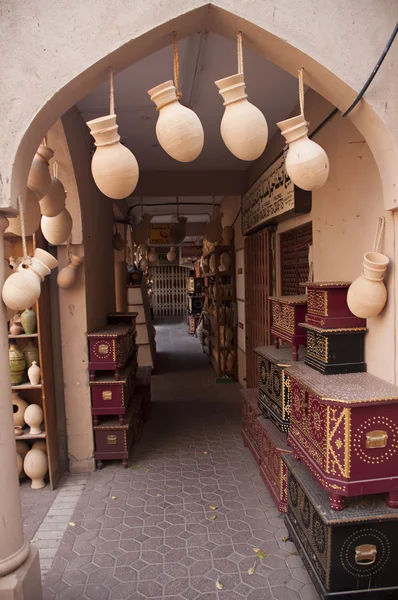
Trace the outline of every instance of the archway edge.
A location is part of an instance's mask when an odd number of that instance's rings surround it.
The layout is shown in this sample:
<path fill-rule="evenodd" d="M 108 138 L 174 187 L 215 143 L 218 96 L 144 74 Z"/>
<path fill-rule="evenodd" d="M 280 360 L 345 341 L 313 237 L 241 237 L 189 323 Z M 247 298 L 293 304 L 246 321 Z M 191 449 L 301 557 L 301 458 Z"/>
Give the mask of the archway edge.
<path fill-rule="evenodd" d="M 171 32 L 177 30 L 182 38 L 204 28 L 233 39 L 239 29 L 243 31 L 246 43 L 269 60 L 294 75 L 301 66 L 305 67 L 307 84 L 342 110 L 348 106 L 367 77 L 382 49 L 383 43 L 374 44 L 369 34 L 376 21 L 380 25 L 377 38 L 387 39 L 394 13 L 393 2 L 388 5 L 381 24 L 379 12 L 375 10 L 373 25 L 369 13 L 358 2 L 355 28 L 348 29 L 344 6 L 338 6 L 338 14 L 329 14 L 321 22 L 317 0 L 304 0 L 300 3 L 292 3 L 288 0 L 241 0 L 238 14 L 233 0 L 220 0 L 210 3 L 200 0 L 166 2 L 158 4 L 156 0 L 138 0 L 134 5 L 134 15 L 126 14 L 123 0 L 115 0 L 112 6 L 112 19 L 109 18 L 109 2 L 97 0 L 91 14 L 86 3 L 79 4 L 78 0 L 61 0 L 49 12 L 40 0 L 30 0 L 29 11 L 35 8 L 38 19 L 46 25 L 39 40 L 35 36 L 31 54 L 27 57 L 26 49 L 30 44 L 21 44 L 21 37 L 26 34 L 25 43 L 32 25 L 26 10 L 17 25 L 7 27 L 7 20 L 18 19 L 18 2 L 12 16 L 2 20 L 6 27 L 3 39 L 4 48 L 12 66 L 7 71 L 5 91 L 0 109 L 3 113 L 0 158 L 3 169 L 0 198 L 0 209 L 9 214 L 15 214 L 17 196 L 24 193 L 28 171 L 33 154 L 45 132 L 65 111 L 106 79 L 109 65 L 118 71 L 170 43 Z M 349 116 L 365 138 L 377 162 L 383 184 L 385 209 L 394 209 L 398 206 L 396 165 L 398 161 L 398 102 L 392 90 L 397 78 L 391 78 L 393 61 L 398 52 L 394 47 L 378 77 L 378 85 Z M 330 42 L 335 32 L 353 34 L 346 45 L 336 53 L 331 52 Z M 64 55 L 64 60 L 50 66 L 47 58 L 42 57 L 46 46 L 55 54 Z M 349 61 L 351 46 L 361 49 L 361 61 Z M 73 14 L 73 27 L 59 27 L 62 10 L 66 20 Z M 35 69 L 29 70 L 29 61 L 35 62 Z M 16 99 L 14 86 L 18 86 L 19 92 Z M 381 101 L 390 98 L 388 107 Z M 93 30 L 98 43 L 93 44 Z M 46 30 L 53 25 L 52 35 Z"/>

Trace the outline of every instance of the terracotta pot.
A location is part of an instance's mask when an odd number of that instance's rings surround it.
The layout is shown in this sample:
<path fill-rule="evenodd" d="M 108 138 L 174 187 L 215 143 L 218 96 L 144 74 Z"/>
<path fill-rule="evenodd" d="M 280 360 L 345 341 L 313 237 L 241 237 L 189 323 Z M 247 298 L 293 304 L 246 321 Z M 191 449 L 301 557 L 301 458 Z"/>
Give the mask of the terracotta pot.
<path fill-rule="evenodd" d="M 302 114 L 278 123 L 276 123 L 289 146 L 285 161 L 285 166 L 288 174 L 293 183 L 302 189 L 310 191 L 317 189 L 323 186 L 327 179 L 329 174 L 329 160 L 323 148 L 308 138 L 308 124 Z"/>
<path fill-rule="evenodd" d="M 42 215 L 49 217 L 54 217 L 58 215 L 63 209 L 65 207 L 66 193 L 63 185 L 59 179 L 51 175 L 51 184 L 48 193 L 44 197 L 40 199 L 40 210 Z"/>
<path fill-rule="evenodd" d="M 43 421 L 43 410 L 39 405 L 35 404 L 30 404 L 26 409 L 24 414 L 24 418 L 25 422 L 30 428 L 30 434 L 35 436 L 43 432 L 40 426 Z"/>
<path fill-rule="evenodd" d="M 23 428 L 20 426 L 15 426 L 14 429 L 14 435 L 17 437 L 23 435 Z"/>
<path fill-rule="evenodd" d="M 173 224 L 170 230 L 170 242 L 175 245 L 178 245 L 182 243 L 186 235 L 186 228 L 187 218 L 181 215 L 178 219 L 178 223 Z"/>
<path fill-rule="evenodd" d="M 50 189 L 51 183 L 51 176 L 49 170 L 49 161 L 52 157 L 54 153 L 52 149 L 48 146 L 41 144 L 38 149 L 33 159 L 31 167 L 29 172 L 27 186 L 36 196 L 38 200 L 44 197 Z"/>
<path fill-rule="evenodd" d="M 143 258 L 139 261 L 139 269 L 140 267 L 141 271 L 145 271 L 148 267 L 148 263 L 147 259 Z"/>
<path fill-rule="evenodd" d="M 40 220 L 41 216 L 39 203 L 36 196 L 31 190 L 27 189 L 25 194 L 24 209 L 25 235 L 29 236 L 36 232 L 40 226 Z M 18 236 L 22 236 L 22 232 L 20 214 L 17 217 L 9 219 L 9 225 L 6 231 L 8 233 L 12 233 Z"/>
<path fill-rule="evenodd" d="M 40 285 L 41 281 L 39 276 L 34 272 L 32 268 L 18 268 L 17 272 L 11 274 L 4 283 L 2 291 L 2 297 L 5 304 L 12 310 L 23 310 L 35 304 L 40 295 L 41 287 Z"/>
<path fill-rule="evenodd" d="M 230 253 L 229 252 L 225 252 L 221 254 L 220 261 L 220 266 L 223 271 L 229 271 L 230 268 L 232 263 L 232 258 Z"/>
<path fill-rule="evenodd" d="M 129 196 L 134 190 L 138 182 L 139 174 L 139 168 L 136 158 L 130 150 L 120 143 L 120 137 L 118 134 L 118 127 L 116 123 L 116 115 L 108 115 L 88 122 L 87 125 L 91 129 L 90 133 L 94 137 L 96 149 L 92 159 L 91 168 L 93 178 L 97 186 L 103 194 L 112 199 L 123 199 Z"/>
<path fill-rule="evenodd" d="M 19 440 L 17 441 L 16 442 L 16 449 L 17 451 L 21 456 L 24 459 L 27 453 L 30 449 L 30 448 L 27 442 Z"/>
<path fill-rule="evenodd" d="M 158 120 L 156 126 L 156 132 L 157 138 L 163 150 L 176 160 L 182 162 L 190 162 L 194 160 L 198 157 L 202 150 L 204 142 L 204 134 L 202 125 L 198 117 L 193 111 L 179 103 L 176 93 L 176 89 L 171 79 L 155 87 L 148 91 L 152 101 L 156 104 L 159 114 Z"/>
<path fill-rule="evenodd" d="M 31 486 L 32 489 L 42 489 L 45 485 L 44 478 L 48 470 L 48 462 L 46 454 L 42 450 L 38 449 L 31 449 L 26 455 L 24 461 L 23 467 L 26 474 L 32 481 Z"/>
<path fill-rule="evenodd" d="M 150 263 L 156 263 L 158 259 L 158 256 L 155 249 L 153 248 L 151 248 L 148 254 L 148 259 Z"/>
<path fill-rule="evenodd" d="M 63 244 L 68 238 L 72 230 L 73 222 L 70 214 L 65 207 L 57 216 L 53 217 L 42 216 L 41 221 L 41 227 L 44 236 L 49 243 L 55 246 Z"/>
<path fill-rule="evenodd" d="M 75 284 L 77 276 L 77 270 L 83 262 L 84 259 L 74 255 L 72 255 L 70 259 L 70 264 L 59 271 L 57 278 L 57 283 L 59 287 L 64 289 L 72 287 Z"/>
<path fill-rule="evenodd" d="M 34 258 L 35 258 L 48 267 L 48 269 L 53 270 L 58 264 L 58 260 L 54 257 L 48 252 L 40 248 L 36 248 L 34 252 Z"/>
<path fill-rule="evenodd" d="M 234 229 L 230 226 L 225 226 L 222 230 L 222 239 L 224 244 L 226 245 L 230 245 L 233 239 L 234 233 Z"/>
<path fill-rule="evenodd" d="M 23 427 L 25 424 L 24 415 L 26 410 L 28 406 L 27 402 L 19 396 L 17 392 L 12 392 L 12 399 L 13 413 L 14 427 Z"/>
<path fill-rule="evenodd" d="M 176 255 L 175 248 L 173 247 L 171 247 L 167 254 L 167 260 L 170 262 L 174 262 L 175 258 L 176 260 Z"/>
<path fill-rule="evenodd" d="M 150 223 L 152 219 L 152 215 L 144 213 L 142 216 L 141 222 L 134 228 L 133 233 L 133 239 L 136 245 L 144 245 L 148 239 L 150 234 Z"/>
<path fill-rule="evenodd" d="M 372 252 L 364 254 L 363 269 L 363 273 L 350 285 L 347 295 L 347 303 L 351 312 L 356 316 L 362 318 L 369 318 L 377 316 L 384 308 L 387 298 L 387 291 L 383 281 L 383 276 L 389 262 L 388 257 L 380 253 Z"/>
<path fill-rule="evenodd" d="M 10 334 L 16 336 L 20 335 L 25 331 L 20 323 L 12 323 L 10 326 L 9 330 Z"/>
<path fill-rule="evenodd" d="M 47 448 L 46 441 L 44 440 L 38 440 L 34 442 L 32 446 L 32 449 L 37 449 L 42 450 L 46 455 L 47 453 Z"/>
<path fill-rule="evenodd" d="M 120 233 L 119 232 L 115 232 L 112 238 L 112 245 L 114 249 L 114 250 L 119 252 L 123 250 L 124 248 L 124 242 Z"/>
<path fill-rule="evenodd" d="M 245 83 L 243 78 L 243 74 L 239 73 L 215 82 L 224 100 L 225 111 L 221 123 L 221 135 L 224 142 L 227 147 L 237 158 L 247 161 L 254 161 L 264 152 L 268 138 L 268 128 L 266 120 L 262 112 L 247 100 L 248 96 L 245 92 Z"/>
<path fill-rule="evenodd" d="M 39 364 L 39 352 L 37 346 L 35 346 L 33 342 L 31 341 L 30 340 L 23 350 L 23 353 L 25 358 L 26 368 L 29 369 L 34 361 L 35 361 L 38 366 Z"/>
<path fill-rule="evenodd" d="M 20 320 L 24 330 L 26 334 L 32 334 L 36 332 L 37 319 L 35 311 L 31 309 L 33 308 L 29 308 L 22 312 Z"/>
<path fill-rule="evenodd" d="M 20 385 L 23 381 L 25 370 L 26 365 L 24 356 L 21 350 L 14 343 L 10 343 L 9 348 L 9 358 L 11 381 L 11 385 Z"/>
<path fill-rule="evenodd" d="M 32 364 L 27 371 L 29 381 L 30 381 L 31 385 L 37 385 L 40 383 L 41 375 L 41 371 L 36 361 L 33 361 Z"/>
<path fill-rule="evenodd" d="M 222 236 L 222 223 L 221 225 L 222 214 L 220 213 L 213 217 L 207 224 L 205 228 L 205 239 L 214 244 L 215 243 L 221 240 Z"/>

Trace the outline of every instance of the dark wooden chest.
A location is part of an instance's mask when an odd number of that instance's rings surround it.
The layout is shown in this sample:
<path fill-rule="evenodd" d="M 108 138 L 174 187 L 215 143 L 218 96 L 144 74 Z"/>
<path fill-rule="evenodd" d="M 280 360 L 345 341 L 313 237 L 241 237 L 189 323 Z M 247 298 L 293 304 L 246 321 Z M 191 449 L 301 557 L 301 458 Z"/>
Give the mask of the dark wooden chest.
<path fill-rule="evenodd" d="M 124 424 L 124 416 L 129 404 L 133 397 L 136 383 L 136 371 L 137 365 L 136 361 L 132 361 L 121 373 L 118 381 L 115 380 L 113 375 L 102 375 L 94 381 L 90 381 L 92 408 L 92 412 L 94 425 L 98 425 L 100 415 L 118 415 L 120 424 Z"/>
<path fill-rule="evenodd" d="M 347 293 L 351 282 L 308 282 L 301 285 L 306 287 L 308 300 L 305 322 L 316 327 L 329 329 L 348 328 L 366 328 L 366 320 L 357 317 L 349 310 L 347 302 Z"/>
<path fill-rule="evenodd" d="M 306 334 L 300 324 L 304 322 L 307 309 L 307 296 L 302 295 L 291 296 L 269 297 L 268 299 L 271 304 L 272 321 L 271 332 L 274 339 L 275 348 L 279 348 L 279 344 L 280 340 L 284 341 L 292 346 L 292 361 L 298 361 L 298 345 L 306 345 Z"/>
<path fill-rule="evenodd" d="M 115 380 L 119 379 L 121 370 L 125 368 L 131 359 L 133 355 L 135 344 L 135 328 L 131 325 L 107 325 L 88 334 L 89 350 L 89 363 L 90 379 L 94 381 L 96 370 L 113 370 Z"/>
<path fill-rule="evenodd" d="M 270 493 L 279 511 L 283 512 L 287 512 L 287 473 L 286 466 L 282 459 L 282 455 L 292 452 L 287 443 L 287 438 L 286 434 L 280 431 L 272 422 L 262 417 L 257 418 L 261 428 L 260 461 L 260 474 Z"/>
<path fill-rule="evenodd" d="M 258 407 L 258 388 L 250 388 L 248 389 L 241 389 L 240 391 L 242 395 L 242 424 L 241 431 L 244 442 L 245 445 L 249 448 L 258 464 L 260 463 L 261 428 L 257 418 L 262 413 Z"/>

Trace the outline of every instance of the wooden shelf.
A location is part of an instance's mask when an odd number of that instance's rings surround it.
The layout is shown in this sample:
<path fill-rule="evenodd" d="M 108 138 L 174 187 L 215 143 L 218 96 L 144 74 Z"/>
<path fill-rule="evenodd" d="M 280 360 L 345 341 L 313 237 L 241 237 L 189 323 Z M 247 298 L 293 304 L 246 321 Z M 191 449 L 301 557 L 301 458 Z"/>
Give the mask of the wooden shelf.
<path fill-rule="evenodd" d="M 235 301 L 235 295 L 231 296 L 222 296 L 224 295 L 216 296 L 204 293 L 201 295 L 212 300 L 225 301 L 223 302 L 231 301 Z"/>
<path fill-rule="evenodd" d="M 21 440 L 26 440 L 45 439 L 46 437 L 46 432 L 44 431 L 39 434 L 30 434 L 29 431 L 29 427 L 27 427 L 23 429 L 23 434 L 19 436 L 15 436 L 16 441 Z"/>
<path fill-rule="evenodd" d="M 38 337 L 38 333 L 33 333 L 35 334 L 25 334 L 15 335 L 9 334 L 8 337 L 10 339 L 23 339 L 32 338 L 36 338 Z"/>
<path fill-rule="evenodd" d="M 40 389 L 42 388 L 42 384 L 41 383 L 37 385 L 33 385 L 29 383 L 22 383 L 24 384 L 16 385 L 12 385 L 12 390 L 23 390 L 36 389 Z"/>

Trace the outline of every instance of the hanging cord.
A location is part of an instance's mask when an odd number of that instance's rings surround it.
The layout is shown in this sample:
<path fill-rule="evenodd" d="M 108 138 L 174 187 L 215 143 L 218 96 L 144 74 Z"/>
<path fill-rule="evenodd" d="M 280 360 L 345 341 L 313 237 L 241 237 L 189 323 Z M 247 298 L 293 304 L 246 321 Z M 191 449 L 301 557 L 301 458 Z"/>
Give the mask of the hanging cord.
<path fill-rule="evenodd" d="M 375 236 L 373 248 L 373 252 L 378 253 L 379 253 L 380 249 L 380 247 L 383 235 L 384 235 L 385 225 L 386 220 L 385 217 L 379 217 L 378 220 Z"/>
<path fill-rule="evenodd" d="M 299 96 L 300 108 L 300 112 L 304 117 L 304 68 L 300 68 L 298 72 L 299 88 Z"/>
<path fill-rule="evenodd" d="M 68 265 L 71 264 L 71 257 L 72 253 L 71 250 L 72 238 L 71 234 L 70 234 L 67 240 L 67 253 Z"/>
<path fill-rule="evenodd" d="M 179 90 L 179 76 L 180 74 L 179 57 L 177 41 L 177 34 L 178 33 L 174 32 L 173 37 L 173 48 L 174 70 L 174 83 L 176 90 L 176 96 L 181 98 L 182 94 Z"/>
<path fill-rule="evenodd" d="M 110 115 L 116 114 L 115 113 L 114 90 L 114 72 L 112 67 L 110 67 L 109 69 L 109 73 L 110 93 Z"/>
<path fill-rule="evenodd" d="M 23 264 L 30 265 L 31 261 L 30 257 L 28 256 L 27 249 L 25 229 L 25 219 L 24 208 L 25 210 L 24 201 L 22 196 L 18 196 L 18 206 L 20 215 L 21 233 L 22 240 L 23 256 Z"/>
<path fill-rule="evenodd" d="M 239 31 L 237 35 L 237 49 L 238 69 L 238 73 L 244 75 L 243 54 L 243 36 L 241 31 Z"/>

